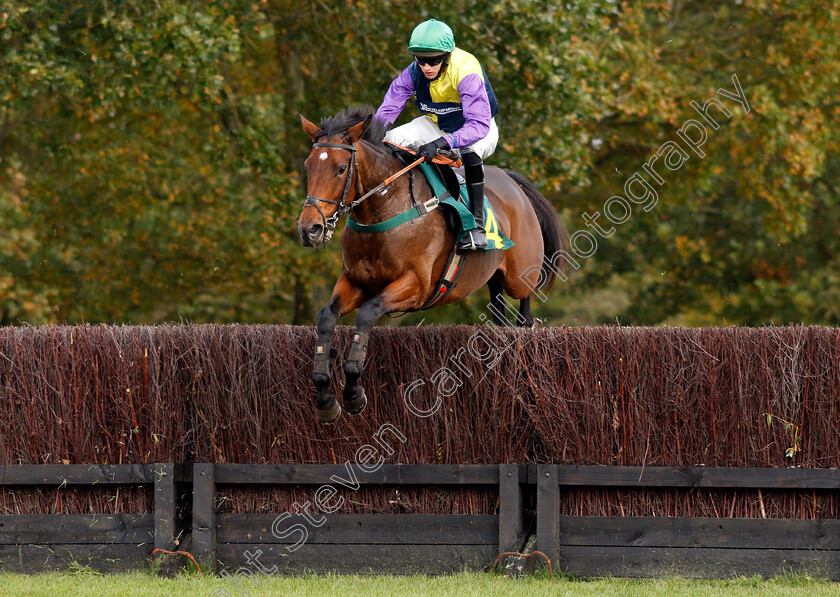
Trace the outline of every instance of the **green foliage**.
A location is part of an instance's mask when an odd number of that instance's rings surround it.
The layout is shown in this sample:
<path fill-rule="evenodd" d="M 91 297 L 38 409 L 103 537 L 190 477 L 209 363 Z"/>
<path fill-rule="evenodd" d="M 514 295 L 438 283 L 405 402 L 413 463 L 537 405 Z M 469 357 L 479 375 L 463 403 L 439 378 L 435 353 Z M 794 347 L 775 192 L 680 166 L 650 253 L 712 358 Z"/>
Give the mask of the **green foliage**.
<path fill-rule="evenodd" d="M 793 441 L 793 445 L 785 450 L 785 455 L 788 458 L 793 458 L 798 453 L 802 451 L 801 444 L 803 438 L 800 433 L 799 426 L 777 416 L 765 412 L 764 414 L 768 427 L 772 425 L 773 421 L 776 420 L 783 424 L 785 432 L 789 435 Z"/>
<path fill-rule="evenodd" d="M 638 209 L 611 239 L 599 240 L 599 251 L 573 285 L 585 295 L 599 290 L 615 269 L 632 286 L 631 307 L 618 313 L 624 323 L 698 325 L 784 323 L 796 321 L 835 324 L 840 321 L 833 306 L 839 215 L 836 209 L 838 135 L 828 123 L 837 120 L 838 108 L 835 97 L 837 41 L 832 32 L 840 15 L 831 3 L 791 2 L 693 4 L 679 2 L 656 7 L 625 6 L 618 23 L 620 41 L 613 45 L 619 88 L 611 115 L 595 125 L 603 144 L 592 164 L 592 186 L 569 194 L 579 213 L 596 210 L 613 194 L 623 195 L 623 181 L 642 166 L 664 141 L 676 139 L 675 131 L 686 120 L 699 117 L 688 104 L 693 99 L 701 105 L 720 88 L 732 90 L 731 74 L 737 74 L 752 108 L 749 114 L 730 101 L 731 116 L 715 132 L 709 127 L 704 159 L 693 155 L 678 172 L 667 172 L 655 209 L 647 214 Z"/>
<path fill-rule="evenodd" d="M 480 57 L 500 99 L 501 143 L 490 163 L 520 170 L 538 183 L 573 230 L 586 228 L 582 215 L 602 208 L 685 121 L 697 117 L 688 102 L 704 102 L 737 75 L 752 109 L 749 114 L 730 101 L 732 116 L 708 136 L 702 160 L 694 155 L 660 187 L 658 205 L 651 211 L 636 210 L 566 284 L 559 284 L 537 314 L 553 322 L 666 324 L 840 323 L 838 170 L 839 9 L 833 2 L 796 0 L 707 3 L 552 2 L 509 0 L 472 0 L 435 6 L 418 2 L 140 1 L 72 3 L 2 0 L 0 12 L 0 322 L 154 322 L 178 320 L 312 323 L 341 267 L 336 242 L 320 252 L 301 248 L 294 226 L 306 188 L 301 166 L 310 146 L 298 123 L 298 112 L 316 121 L 353 104 L 378 104 L 390 81 L 408 63 L 407 40 L 414 25 L 430 17 L 453 27 L 457 44 Z M 475 320 L 488 301 L 479 295 L 460 305 L 407 317 L 402 322 Z"/>

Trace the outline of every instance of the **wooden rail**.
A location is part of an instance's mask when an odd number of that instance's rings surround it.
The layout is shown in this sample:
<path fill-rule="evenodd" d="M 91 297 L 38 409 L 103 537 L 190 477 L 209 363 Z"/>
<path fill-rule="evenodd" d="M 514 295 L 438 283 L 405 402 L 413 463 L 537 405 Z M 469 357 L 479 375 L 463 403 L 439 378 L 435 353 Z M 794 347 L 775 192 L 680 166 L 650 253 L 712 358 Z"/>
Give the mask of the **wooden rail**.
<path fill-rule="evenodd" d="M 653 577 L 667 575 L 714 578 L 747 575 L 773 576 L 793 572 L 838 579 L 840 575 L 840 520 L 741 519 L 669 517 L 582 517 L 560 516 L 561 491 L 573 487 L 590 487 L 716 489 L 754 489 L 835 491 L 840 489 L 840 469 L 719 468 L 705 467 L 628 467 L 538 465 L 528 478 L 537 484 L 537 549 L 547 554 L 554 565 L 565 572 L 583 577 L 612 576 Z"/>
<path fill-rule="evenodd" d="M 371 474 L 358 472 L 352 486 L 425 487 L 493 487 L 499 492 L 498 513 L 475 515 L 428 515 L 324 514 L 312 506 L 308 513 L 318 517 L 318 524 L 303 523 L 303 517 L 287 513 L 259 514 L 217 514 L 214 501 L 220 486 L 311 487 L 313 504 L 318 491 L 328 485 L 350 500 L 353 488 L 342 487 L 336 478 L 349 478 L 345 465 L 148 464 L 144 465 L 56 465 L 0 466 L 0 487 L 124 486 L 143 485 L 154 487 L 154 513 L 108 514 L 60 514 L 0 516 L 0 571 L 32 572 L 66 568 L 71 562 L 104 571 L 124 571 L 145 567 L 153 548 L 176 550 L 176 482 L 192 486 L 192 520 L 186 522 L 192 554 L 225 575 L 231 571 L 295 574 L 307 571 L 351 573 L 440 573 L 483 568 L 503 551 L 520 551 L 528 535 L 523 516 L 536 510 L 536 549 L 548 555 L 557 570 L 580 577 L 611 576 L 646 577 L 677 575 L 693 577 L 768 576 L 794 572 L 840 580 L 840 520 L 739 519 L 730 518 L 561 516 L 562 499 L 568 492 L 597 487 L 695 492 L 721 489 L 826 492 L 840 491 L 839 469 L 805 469 L 524 465 L 384 465 Z M 277 534 L 276 522 L 282 515 L 285 529 L 298 522 L 306 532 Z M 262 568 L 255 567 L 257 553 Z"/>
<path fill-rule="evenodd" d="M 173 464 L 138 465 L 36 465 L 0 466 L 0 487 L 23 487 L 121 485 L 150 485 L 154 487 L 154 512 L 134 514 L 76 514 L 0 515 L 0 570 L 30 573 L 67 568 L 71 563 L 91 567 L 101 571 L 116 572 L 145 567 L 153 548 L 173 549 L 175 538 L 175 470 Z"/>
<path fill-rule="evenodd" d="M 523 465 L 384 465 L 373 473 L 358 474 L 356 481 L 359 485 L 398 486 L 495 486 L 499 492 L 499 515 L 424 515 L 326 514 L 319 525 L 307 524 L 301 515 L 294 517 L 307 529 L 291 538 L 278 538 L 274 524 L 282 514 L 217 514 L 213 505 L 218 485 L 328 485 L 343 490 L 336 482 L 337 477 L 347 478 L 347 468 L 342 465 L 266 465 L 195 464 L 193 474 L 193 554 L 215 568 L 239 569 L 253 563 L 253 555 L 259 549 L 262 563 L 269 569 L 274 566 L 280 573 L 299 573 L 309 570 L 347 573 L 368 572 L 397 573 L 415 572 L 436 573 L 461 571 L 466 567 L 479 569 L 494 559 L 497 553 L 518 548 L 523 538 L 522 503 L 522 485 L 527 483 L 527 467 Z M 309 512 L 322 519 L 313 507 Z"/>

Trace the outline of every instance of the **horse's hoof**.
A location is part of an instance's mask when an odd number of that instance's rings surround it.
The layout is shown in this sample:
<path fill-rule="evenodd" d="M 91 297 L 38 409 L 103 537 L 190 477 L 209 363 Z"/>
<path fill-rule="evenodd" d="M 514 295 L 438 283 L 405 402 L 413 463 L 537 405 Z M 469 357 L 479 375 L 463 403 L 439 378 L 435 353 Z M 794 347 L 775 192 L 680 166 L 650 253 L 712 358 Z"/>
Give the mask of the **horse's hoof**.
<path fill-rule="evenodd" d="M 356 386 L 353 393 L 353 395 L 349 400 L 345 397 L 343 401 L 345 409 L 352 415 L 359 415 L 364 411 L 367 405 L 367 399 L 364 391 L 361 386 Z"/>
<path fill-rule="evenodd" d="M 317 418 L 320 423 L 325 424 L 334 424 L 341 416 L 342 409 L 334 397 L 331 401 L 330 406 L 324 409 L 317 409 Z"/>

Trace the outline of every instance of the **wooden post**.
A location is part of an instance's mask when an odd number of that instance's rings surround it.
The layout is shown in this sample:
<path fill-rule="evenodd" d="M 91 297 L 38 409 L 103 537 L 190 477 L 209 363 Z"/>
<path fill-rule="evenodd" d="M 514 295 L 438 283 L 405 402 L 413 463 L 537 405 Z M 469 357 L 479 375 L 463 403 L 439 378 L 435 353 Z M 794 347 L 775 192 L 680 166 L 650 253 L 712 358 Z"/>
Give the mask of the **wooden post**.
<path fill-rule="evenodd" d="M 217 526 L 214 501 L 215 497 L 215 464 L 197 463 L 193 465 L 193 516 L 192 531 L 193 555 L 201 562 L 208 563 L 213 571 L 216 567 L 215 551 Z"/>
<path fill-rule="evenodd" d="M 519 551 L 521 546 L 519 544 L 522 533 L 522 493 L 519 476 L 520 465 L 514 464 L 501 464 L 499 470 L 499 553 L 510 551 Z"/>
<path fill-rule="evenodd" d="M 155 549 L 175 550 L 175 484 L 174 465 L 170 463 L 158 464 L 154 466 L 155 541 L 154 545 Z"/>
<path fill-rule="evenodd" d="M 538 465 L 537 470 L 537 538 L 536 549 L 544 553 L 550 560 L 556 571 L 558 567 L 559 557 L 559 509 L 560 505 L 559 496 L 558 470 L 556 465 Z"/>

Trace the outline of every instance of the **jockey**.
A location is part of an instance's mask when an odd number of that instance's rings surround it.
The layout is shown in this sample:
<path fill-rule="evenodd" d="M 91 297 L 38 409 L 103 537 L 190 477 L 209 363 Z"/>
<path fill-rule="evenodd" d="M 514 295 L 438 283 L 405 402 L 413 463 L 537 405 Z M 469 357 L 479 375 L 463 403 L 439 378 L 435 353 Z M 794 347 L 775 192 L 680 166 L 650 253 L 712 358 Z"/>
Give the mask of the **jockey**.
<path fill-rule="evenodd" d="M 416 150 L 418 156 L 431 160 L 440 149 L 459 149 L 463 163 L 471 208 L 477 227 L 459 241 L 458 250 L 486 249 L 487 245 L 484 217 L 484 180 L 483 159 L 494 153 L 498 140 L 498 129 L 494 118 L 498 111 L 498 104 L 486 73 L 474 56 L 456 47 L 452 30 L 445 23 L 432 19 L 417 25 L 411 36 L 408 48 L 416 60 L 394 79 L 375 117 L 389 127 L 394 123 L 410 98 L 414 95 L 416 108 L 424 115 L 408 123 L 388 131 L 384 140 Z"/>

